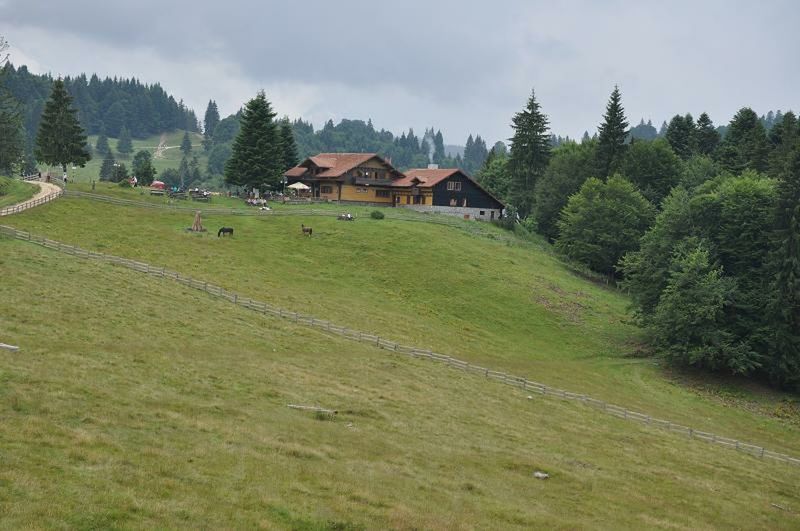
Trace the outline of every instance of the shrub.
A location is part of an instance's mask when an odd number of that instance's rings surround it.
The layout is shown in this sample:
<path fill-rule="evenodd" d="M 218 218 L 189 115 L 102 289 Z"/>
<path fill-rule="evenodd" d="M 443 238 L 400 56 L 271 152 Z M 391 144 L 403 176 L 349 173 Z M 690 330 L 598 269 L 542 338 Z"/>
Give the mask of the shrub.
<path fill-rule="evenodd" d="M 373 219 L 378 219 L 376 220 L 384 219 L 385 216 L 383 212 L 376 210 L 375 210 L 371 212 L 370 217 Z"/>

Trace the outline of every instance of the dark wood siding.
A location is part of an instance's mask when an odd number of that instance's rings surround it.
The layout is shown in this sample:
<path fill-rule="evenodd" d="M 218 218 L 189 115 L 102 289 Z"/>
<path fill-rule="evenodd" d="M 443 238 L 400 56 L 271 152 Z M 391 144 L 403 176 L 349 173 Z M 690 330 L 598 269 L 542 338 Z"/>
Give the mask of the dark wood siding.
<path fill-rule="evenodd" d="M 465 197 L 467 201 L 466 206 L 470 208 L 503 209 L 503 205 L 483 190 L 467 176 L 460 172 L 457 172 L 433 187 L 433 205 L 438 206 L 451 206 L 451 199 L 455 199 L 457 207 L 463 207 Z M 448 182 L 461 182 L 461 191 L 452 190 L 448 190 Z"/>

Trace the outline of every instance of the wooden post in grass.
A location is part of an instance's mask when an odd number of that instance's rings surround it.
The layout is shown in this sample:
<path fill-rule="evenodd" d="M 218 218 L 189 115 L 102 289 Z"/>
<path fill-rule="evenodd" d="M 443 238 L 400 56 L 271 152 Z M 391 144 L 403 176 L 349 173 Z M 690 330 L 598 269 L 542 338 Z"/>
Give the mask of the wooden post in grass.
<path fill-rule="evenodd" d="M 9 345 L 4 343 L 0 343 L 0 349 L 7 350 L 14 352 L 20 351 L 18 350 L 21 349 L 17 346 Z"/>

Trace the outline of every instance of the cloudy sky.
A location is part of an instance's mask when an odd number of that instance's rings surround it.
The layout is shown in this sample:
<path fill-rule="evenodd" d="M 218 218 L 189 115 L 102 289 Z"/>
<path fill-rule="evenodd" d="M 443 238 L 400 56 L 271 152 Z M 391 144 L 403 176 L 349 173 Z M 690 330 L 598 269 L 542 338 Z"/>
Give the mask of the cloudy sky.
<path fill-rule="evenodd" d="M 202 116 L 209 98 L 216 100 L 224 117 L 263 88 L 279 113 L 307 119 L 319 125 L 331 118 L 371 118 L 376 125 L 396 132 L 412 127 L 418 132 L 431 125 L 441 129 L 447 143 L 463 143 L 469 133 L 479 133 L 490 142 L 510 136 L 510 116 L 523 107 L 532 87 L 557 134 L 576 136 L 596 128 L 613 85 L 619 84 L 630 122 L 651 118 L 656 125 L 676 113 L 708 111 L 715 123 L 726 123 L 740 106 L 751 106 L 760 114 L 772 109 L 800 109 L 800 3 L 796 0 L 548 1 L 528 0 L 403 0 L 391 2 L 347 0 L 256 1 L 0 0 L 0 32 L 10 43 L 13 63 L 27 64 L 33 72 L 66 75 L 84 72 L 138 78 L 145 82 L 158 82 Z"/>

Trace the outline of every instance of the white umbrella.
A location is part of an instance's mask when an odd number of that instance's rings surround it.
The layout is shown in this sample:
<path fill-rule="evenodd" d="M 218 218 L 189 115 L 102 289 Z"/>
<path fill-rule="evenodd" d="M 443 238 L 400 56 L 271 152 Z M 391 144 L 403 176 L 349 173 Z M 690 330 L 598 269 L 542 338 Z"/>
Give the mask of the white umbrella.
<path fill-rule="evenodd" d="M 298 182 L 288 186 L 288 188 L 296 190 L 308 190 L 311 188 L 310 187 L 300 182 Z"/>

